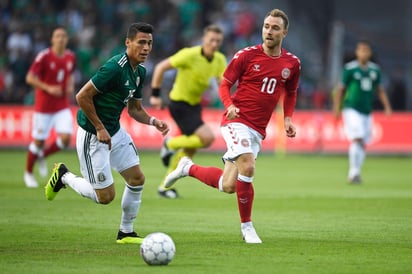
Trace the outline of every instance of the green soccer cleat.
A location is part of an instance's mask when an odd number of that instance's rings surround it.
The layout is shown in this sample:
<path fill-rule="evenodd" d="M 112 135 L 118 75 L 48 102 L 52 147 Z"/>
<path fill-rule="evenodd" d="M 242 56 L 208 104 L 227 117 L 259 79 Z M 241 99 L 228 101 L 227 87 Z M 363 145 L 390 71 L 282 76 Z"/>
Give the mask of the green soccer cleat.
<path fill-rule="evenodd" d="M 62 177 L 66 172 L 67 174 L 68 170 L 66 166 L 62 163 L 56 163 L 51 176 L 48 181 L 48 182 L 45 187 L 45 193 L 47 200 L 53 200 L 61 189 L 66 187 L 62 181 Z"/>
<path fill-rule="evenodd" d="M 123 232 L 119 230 L 116 242 L 120 244 L 140 244 L 142 243 L 144 238 L 143 238 L 136 234 L 136 232 L 126 233 Z"/>

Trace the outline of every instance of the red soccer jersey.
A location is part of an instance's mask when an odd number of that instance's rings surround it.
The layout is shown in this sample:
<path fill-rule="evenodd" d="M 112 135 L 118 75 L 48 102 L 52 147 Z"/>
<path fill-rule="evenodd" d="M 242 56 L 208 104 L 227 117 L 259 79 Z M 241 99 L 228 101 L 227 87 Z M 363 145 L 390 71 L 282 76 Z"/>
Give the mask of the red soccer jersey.
<path fill-rule="evenodd" d="M 75 56 L 73 52 L 67 49 L 62 56 L 58 56 L 52 52 L 51 47 L 39 52 L 30 68 L 30 72 L 37 76 L 42 81 L 50 85 L 61 85 L 63 93 L 60 97 L 53 96 L 43 90 L 36 88 L 35 93 L 35 100 L 34 109 L 36 112 L 47 113 L 54 113 L 69 106 L 69 101 L 66 89 L 69 76 L 73 73 L 75 65 Z"/>
<path fill-rule="evenodd" d="M 240 110 L 239 117 L 232 120 L 226 119 L 226 112 L 223 116 L 221 126 L 231 122 L 239 122 L 247 125 L 260 133 L 264 138 L 266 135 L 266 127 L 277 104 L 282 93 L 287 92 L 296 93 L 300 74 L 300 61 L 296 56 L 282 49 L 280 56 L 275 57 L 271 57 L 265 54 L 261 45 L 254 46 L 245 48 L 237 52 L 228 66 L 224 74 L 225 80 L 234 84 L 238 80 L 238 85 L 236 90 L 231 97 L 233 104 Z M 293 109 L 289 111 L 293 112 Z"/>

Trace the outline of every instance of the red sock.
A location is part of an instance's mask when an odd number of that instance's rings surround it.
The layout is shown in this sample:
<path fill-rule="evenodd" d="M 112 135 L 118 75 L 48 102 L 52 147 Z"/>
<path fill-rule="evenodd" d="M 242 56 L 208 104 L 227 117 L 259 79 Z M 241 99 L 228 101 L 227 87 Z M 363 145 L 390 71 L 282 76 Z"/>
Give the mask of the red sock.
<path fill-rule="evenodd" d="M 248 183 L 237 180 L 236 183 L 236 191 L 238 203 L 238 207 L 241 220 L 242 223 L 251 221 L 251 216 L 252 206 L 254 198 L 254 189 L 252 183 Z"/>
<path fill-rule="evenodd" d="M 203 167 L 195 164 L 190 168 L 189 172 L 189 176 L 196 178 L 205 184 L 217 189 L 219 188 L 218 184 L 221 176 L 223 172 L 223 170 L 215 167 Z"/>
<path fill-rule="evenodd" d="M 48 157 L 47 156 L 56 152 L 60 150 L 59 146 L 58 146 L 56 141 L 54 142 L 44 150 L 44 157 Z"/>
<path fill-rule="evenodd" d="M 27 154 L 26 171 L 30 173 L 34 172 L 33 171 L 33 169 L 36 159 L 37 161 L 37 155 L 32 153 L 30 150 L 29 150 Z"/>

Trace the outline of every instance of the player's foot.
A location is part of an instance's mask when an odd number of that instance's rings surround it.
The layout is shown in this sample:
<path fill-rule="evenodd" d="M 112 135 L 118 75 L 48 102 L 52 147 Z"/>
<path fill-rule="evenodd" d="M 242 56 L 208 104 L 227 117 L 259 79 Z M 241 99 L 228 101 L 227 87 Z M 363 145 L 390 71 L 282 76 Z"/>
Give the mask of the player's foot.
<path fill-rule="evenodd" d="M 356 175 L 352 177 L 349 177 L 348 180 L 349 184 L 360 184 L 362 183 L 362 179 L 361 179 L 360 175 Z"/>
<path fill-rule="evenodd" d="M 143 240 L 144 239 L 135 233 L 137 232 L 125 233 L 119 230 L 116 242 L 120 244 L 141 244 Z"/>
<path fill-rule="evenodd" d="M 48 171 L 47 164 L 45 157 L 39 157 L 37 160 L 38 167 L 39 173 L 41 177 L 46 177 L 48 175 Z"/>
<path fill-rule="evenodd" d="M 170 199 L 175 199 L 179 197 L 177 190 L 173 188 L 168 189 L 164 189 L 161 187 L 159 187 L 158 192 L 159 196 L 162 197 Z"/>
<path fill-rule="evenodd" d="M 51 176 L 48 181 L 48 182 L 45 187 L 45 193 L 47 200 L 53 200 L 57 194 L 60 190 L 61 189 L 66 187 L 64 183 L 62 181 L 62 177 L 66 172 L 67 174 L 68 170 L 66 166 L 62 163 L 56 163 Z"/>
<path fill-rule="evenodd" d="M 38 186 L 38 184 L 33 174 L 26 171 L 24 174 L 24 180 L 26 187 L 31 188 L 37 188 Z"/>
<path fill-rule="evenodd" d="M 176 151 L 169 149 L 167 146 L 167 142 L 172 138 L 168 137 L 163 140 L 163 144 L 161 149 L 160 152 L 160 157 L 164 166 L 168 167 L 170 163 L 170 160 L 173 155 L 175 152 Z"/>
<path fill-rule="evenodd" d="M 164 183 L 164 187 L 167 189 L 172 187 L 173 185 L 178 179 L 189 175 L 189 171 L 190 167 L 194 164 L 190 158 L 185 156 L 181 158 L 175 170 L 174 170 L 168 174 L 165 178 Z"/>
<path fill-rule="evenodd" d="M 252 222 L 248 222 L 246 223 L 242 223 L 241 226 L 241 230 L 243 238 L 246 243 L 253 244 L 258 244 L 262 243 L 262 241 L 257 234 L 253 226 Z"/>

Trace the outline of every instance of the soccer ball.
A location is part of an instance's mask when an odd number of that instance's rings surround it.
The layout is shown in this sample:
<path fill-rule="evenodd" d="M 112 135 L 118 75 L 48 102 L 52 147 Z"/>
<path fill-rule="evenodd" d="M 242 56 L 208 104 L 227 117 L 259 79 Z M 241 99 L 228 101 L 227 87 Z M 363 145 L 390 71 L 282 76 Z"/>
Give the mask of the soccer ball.
<path fill-rule="evenodd" d="M 175 254 L 176 248 L 175 250 L 175 245 L 171 237 L 164 233 L 160 232 L 156 232 L 150 234 L 145 237 L 140 247 L 140 254 L 144 261 L 149 265 L 167 265 L 173 258 Z"/>

